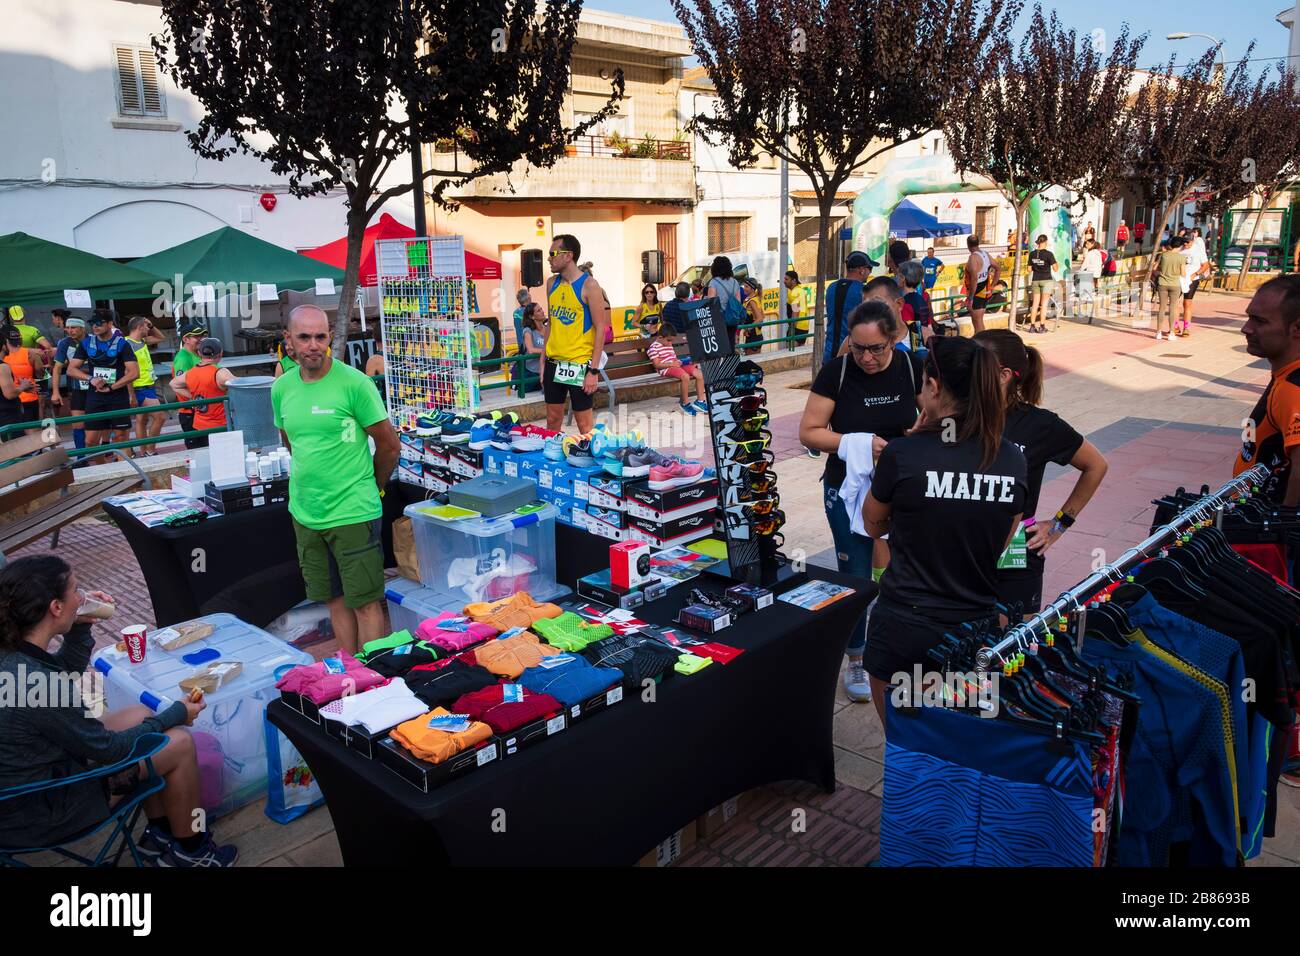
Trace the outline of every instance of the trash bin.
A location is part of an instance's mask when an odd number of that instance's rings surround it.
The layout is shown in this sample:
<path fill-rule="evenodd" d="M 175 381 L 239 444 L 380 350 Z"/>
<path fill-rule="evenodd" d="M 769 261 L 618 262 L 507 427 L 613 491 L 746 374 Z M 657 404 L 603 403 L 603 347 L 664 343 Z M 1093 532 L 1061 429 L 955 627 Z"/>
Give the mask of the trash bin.
<path fill-rule="evenodd" d="M 252 450 L 272 450 L 281 444 L 279 434 L 274 424 L 271 396 L 271 389 L 275 380 L 272 376 L 251 376 L 232 379 L 228 385 L 228 417 L 230 430 L 242 431 L 246 447 Z"/>

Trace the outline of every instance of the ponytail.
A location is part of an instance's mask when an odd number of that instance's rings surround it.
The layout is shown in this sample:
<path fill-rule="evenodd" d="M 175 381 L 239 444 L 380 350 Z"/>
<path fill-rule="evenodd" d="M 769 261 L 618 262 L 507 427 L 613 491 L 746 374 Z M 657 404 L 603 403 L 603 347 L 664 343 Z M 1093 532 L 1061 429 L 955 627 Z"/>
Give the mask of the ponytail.
<path fill-rule="evenodd" d="M 1007 397 L 1007 406 L 1012 407 L 1019 405 L 1039 405 L 1042 399 L 1044 375 L 1044 363 L 1040 352 L 1032 346 L 1025 345 L 1020 336 L 1010 330 L 994 329 L 980 332 L 973 338 L 977 343 L 995 354 L 1000 367 L 1012 371 L 1012 379 Z"/>
<path fill-rule="evenodd" d="M 977 345 L 972 358 L 969 396 L 966 405 L 966 410 L 959 436 L 963 440 L 978 437 L 983 450 L 981 468 L 987 468 L 995 461 L 1001 444 L 1005 418 L 1005 409 L 1000 380 L 1000 364 L 993 350 Z"/>

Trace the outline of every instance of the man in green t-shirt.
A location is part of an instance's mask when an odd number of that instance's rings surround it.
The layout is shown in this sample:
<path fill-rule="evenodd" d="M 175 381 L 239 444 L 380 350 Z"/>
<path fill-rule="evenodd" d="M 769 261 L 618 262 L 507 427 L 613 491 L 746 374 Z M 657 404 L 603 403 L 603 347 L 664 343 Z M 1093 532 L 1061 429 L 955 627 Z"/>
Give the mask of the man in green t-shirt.
<path fill-rule="evenodd" d="M 171 379 L 174 380 L 190 369 L 200 364 L 200 357 L 197 351 L 198 343 L 208 335 L 206 327 L 200 323 L 181 328 L 180 337 L 181 347 L 173 356 Z M 180 426 L 184 432 L 194 431 L 194 408 L 178 409 L 178 417 Z M 200 447 L 201 439 L 193 439 L 185 438 L 186 449 Z M 180 401 L 178 396 L 175 401 Z"/>
<path fill-rule="evenodd" d="M 26 348 L 52 351 L 54 347 L 40 329 L 27 322 L 25 312 L 21 306 L 14 305 L 8 309 L 9 318 L 14 328 L 19 332 L 22 342 L 22 347 Z"/>
<path fill-rule="evenodd" d="M 397 462 L 400 444 L 378 391 L 364 374 L 329 355 L 330 330 L 327 315 L 316 306 L 299 306 L 290 313 L 288 330 L 297 366 L 281 375 L 271 388 L 274 420 L 292 454 L 289 502 L 308 599 L 328 603 L 334 632 L 343 650 L 355 654 L 359 646 L 383 636 L 384 559 L 380 536 L 383 490 Z M 366 436 L 376 443 L 373 456 Z"/>

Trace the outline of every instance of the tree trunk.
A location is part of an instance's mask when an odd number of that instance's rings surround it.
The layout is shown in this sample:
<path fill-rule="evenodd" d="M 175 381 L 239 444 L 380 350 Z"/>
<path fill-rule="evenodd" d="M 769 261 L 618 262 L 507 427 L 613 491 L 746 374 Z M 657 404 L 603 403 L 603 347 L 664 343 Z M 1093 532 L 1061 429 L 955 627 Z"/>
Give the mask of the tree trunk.
<path fill-rule="evenodd" d="M 348 243 L 344 277 L 333 330 L 334 352 L 335 356 L 346 355 L 346 345 L 352 311 L 359 282 L 359 271 L 363 240 L 369 217 L 366 207 L 366 198 L 370 190 L 363 191 L 358 188 L 354 192 L 349 205 L 347 217 L 347 235 Z"/>
<path fill-rule="evenodd" d="M 1025 220 L 1027 216 L 1027 208 L 1032 196 L 1015 203 L 1016 217 L 1016 232 L 1012 246 L 1011 280 L 1009 294 L 1009 311 L 1008 328 L 1015 332 L 1018 312 L 1018 299 L 1020 272 L 1020 256 L 1021 238 L 1025 231 Z"/>
<path fill-rule="evenodd" d="M 1236 288 L 1239 292 L 1244 285 L 1247 276 L 1250 270 L 1251 262 L 1259 228 L 1263 217 L 1263 213 L 1269 206 L 1275 197 L 1275 192 L 1271 190 L 1266 193 L 1252 229 L 1245 254 L 1239 272 Z"/>
<path fill-rule="evenodd" d="M 815 309 L 813 322 L 814 332 L 811 370 L 814 380 L 821 368 L 827 332 L 826 313 L 825 281 L 829 273 L 833 240 L 830 234 L 830 218 L 834 195 L 834 190 L 830 190 L 819 202 L 819 245 L 817 259 Z"/>

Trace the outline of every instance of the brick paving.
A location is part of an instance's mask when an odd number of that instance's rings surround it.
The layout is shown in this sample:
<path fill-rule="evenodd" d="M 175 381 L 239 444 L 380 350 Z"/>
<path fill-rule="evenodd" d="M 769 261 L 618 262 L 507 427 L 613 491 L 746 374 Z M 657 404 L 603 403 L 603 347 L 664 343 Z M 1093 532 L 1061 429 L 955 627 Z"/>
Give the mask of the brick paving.
<path fill-rule="evenodd" d="M 1044 353 L 1048 379 L 1044 404 L 1061 414 L 1105 453 L 1111 466 L 1102 488 L 1076 525 L 1048 554 L 1045 596 L 1060 593 L 1090 573 L 1096 560 L 1110 561 L 1147 535 L 1154 510 L 1151 500 L 1182 485 L 1192 490 L 1227 479 L 1239 442 L 1240 424 L 1267 382 L 1267 367 L 1245 353 L 1239 334 L 1246 298 L 1207 294 L 1199 296 L 1191 339 L 1157 343 L 1141 319 L 1099 317 L 1093 325 L 1063 321 L 1056 332 L 1031 338 Z M 753 791 L 735 820 L 712 838 L 698 841 L 677 863 L 682 866 L 862 866 L 877 858 L 884 739 L 873 706 L 850 703 L 839 689 L 835 703 L 834 732 L 838 788 L 830 795 L 804 783 L 788 782 Z M 806 457 L 797 439 L 798 422 L 806 397 L 806 370 L 773 374 L 766 382 L 789 552 L 801 551 L 815 563 L 835 564 L 823 510 L 820 477 L 824 463 Z M 217 833 L 240 846 L 243 865 L 338 865 L 341 860 L 327 809 L 317 810 L 285 827 L 267 821 L 259 801 L 217 822 Z M 109 522 L 89 519 L 65 528 L 59 548 L 87 584 L 112 592 L 132 620 L 153 622 L 152 609 L 138 569 L 121 534 Z M 708 445 L 704 421 L 684 422 L 673 397 L 637 403 L 636 411 L 649 417 L 651 435 L 676 435 L 662 446 L 692 451 Z M 1285 786 L 1280 791 L 1278 832 L 1255 865 L 1300 866 L 1300 798 Z M 1041 508 L 1047 514 L 1065 500 L 1074 481 L 1070 470 L 1052 466 L 1046 475 Z M 335 649 L 328 643 L 311 648 L 319 657 Z M 19 553 L 40 552 L 43 544 Z"/>

